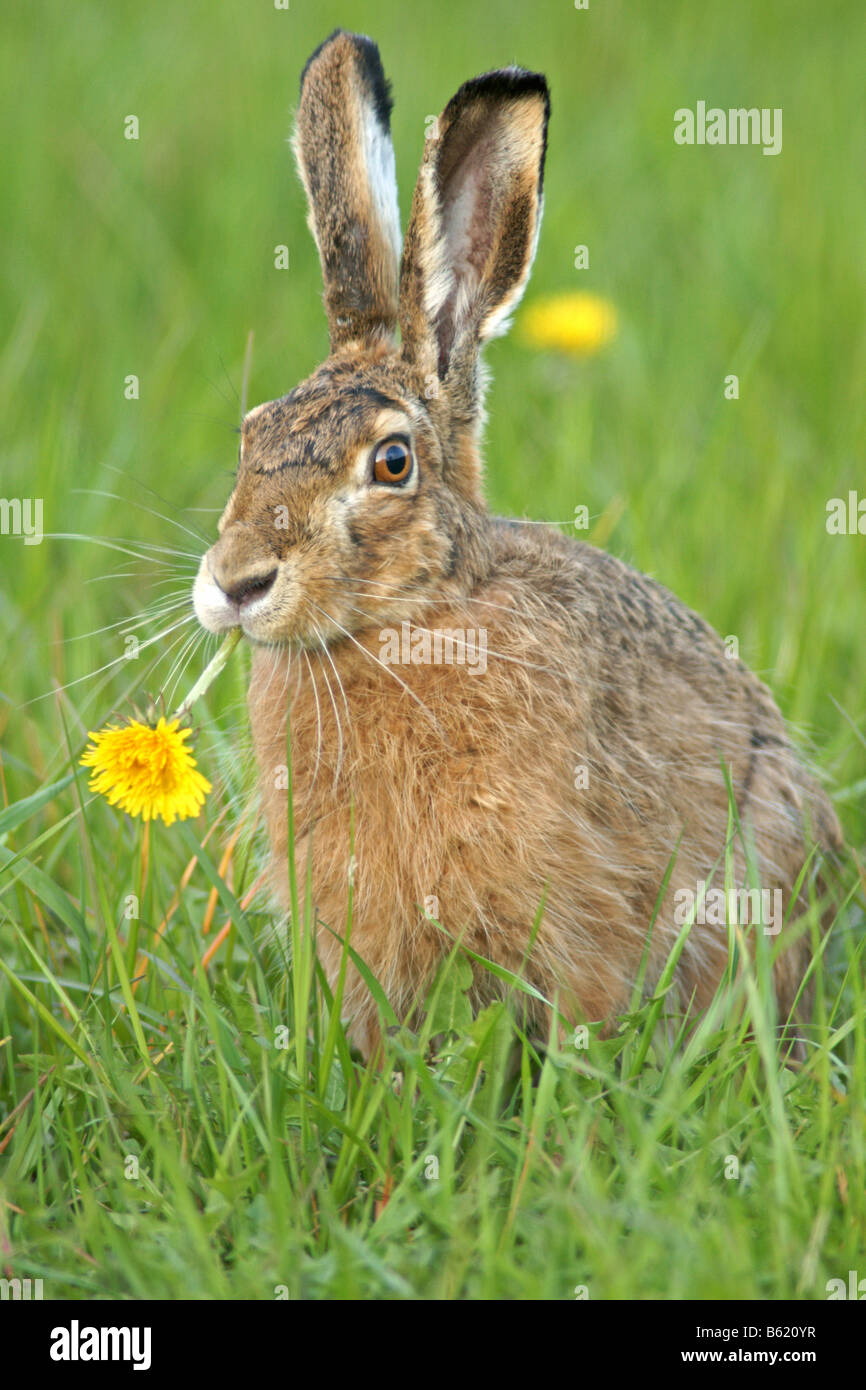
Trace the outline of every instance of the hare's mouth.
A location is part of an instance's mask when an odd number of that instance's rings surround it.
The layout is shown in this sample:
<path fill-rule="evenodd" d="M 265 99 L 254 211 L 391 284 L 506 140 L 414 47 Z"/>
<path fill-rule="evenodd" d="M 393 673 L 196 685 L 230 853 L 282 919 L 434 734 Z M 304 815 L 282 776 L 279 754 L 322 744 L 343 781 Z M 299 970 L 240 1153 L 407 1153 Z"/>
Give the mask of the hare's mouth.
<path fill-rule="evenodd" d="M 273 587 L 277 572 L 276 567 L 268 574 L 259 578 L 253 578 L 246 580 L 227 593 L 229 600 L 234 603 L 241 612 L 257 600 L 265 596 Z"/>
<path fill-rule="evenodd" d="M 193 588 L 193 605 L 199 621 L 208 632 L 220 633 L 240 625 L 248 635 L 255 637 L 255 620 L 265 616 L 269 599 L 277 577 L 276 567 L 266 573 L 248 575 L 225 587 L 214 579 L 205 555 Z"/>

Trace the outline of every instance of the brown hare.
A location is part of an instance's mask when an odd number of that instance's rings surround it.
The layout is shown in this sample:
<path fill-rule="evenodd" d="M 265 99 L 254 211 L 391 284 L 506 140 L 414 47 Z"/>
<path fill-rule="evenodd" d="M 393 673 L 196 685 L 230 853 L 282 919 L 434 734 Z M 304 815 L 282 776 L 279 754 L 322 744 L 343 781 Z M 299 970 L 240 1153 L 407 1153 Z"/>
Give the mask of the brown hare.
<path fill-rule="evenodd" d="M 681 927 L 676 905 L 722 877 L 730 811 L 725 769 L 765 887 L 781 894 L 785 913 L 796 919 L 809 887 L 795 887 L 813 841 L 825 852 L 841 843 L 829 799 L 798 760 L 769 690 L 738 660 L 731 660 L 718 634 L 665 589 L 608 554 L 556 531 L 490 515 L 482 492 L 483 344 L 504 329 L 526 286 L 539 232 L 549 99 L 544 76 L 514 67 L 466 81 L 429 131 L 402 250 L 390 126 L 391 100 L 376 47 L 369 39 L 337 30 L 310 58 L 302 74 L 295 147 L 323 272 L 331 351 L 327 361 L 288 395 L 249 411 L 243 423 L 237 481 L 196 581 L 193 600 L 201 623 L 214 633 L 239 625 L 253 646 L 249 706 L 277 895 L 288 908 L 286 730 L 290 710 L 296 862 L 302 884 L 310 851 L 319 956 L 333 984 L 339 974 L 350 873 L 355 887 L 351 944 L 380 982 L 398 1016 L 409 1016 L 454 939 L 522 976 L 569 1019 L 609 1020 L 630 1001 L 665 872 L 674 864 L 650 939 L 646 983 L 651 989 Z M 708 919 L 693 926 L 677 966 L 676 993 L 682 1005 L 705 1009 L 727 965 L 727 928 Z M 343 1004 L 352 1037 L 367 1055 L 378 1041 L 377 1008 L 359 972 L 350 965 Z M 806 931 L 773 967 L 780 1019 L 788 1017 L 810 956 Z M 473 1003 L 480 1007 L 504 988 L 495 975 L 474 964 Z M 734 861 L 739 888 L 748 880 L 739 836 Z M 540 1003 L 533 1025 L 547 1027 Z"/>

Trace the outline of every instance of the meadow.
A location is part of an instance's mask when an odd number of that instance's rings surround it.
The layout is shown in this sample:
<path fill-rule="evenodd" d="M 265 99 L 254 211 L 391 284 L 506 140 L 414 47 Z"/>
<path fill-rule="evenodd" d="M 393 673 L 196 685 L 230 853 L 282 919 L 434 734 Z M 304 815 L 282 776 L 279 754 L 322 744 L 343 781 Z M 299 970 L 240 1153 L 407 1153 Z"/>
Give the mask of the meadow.
<path fill-rule="evenodd" d="M 866 535 L 827 531 L 830 499 L 866 496 L 865 127 L 861 117 L 866 15 L 856 0 L 755 4 L 497 3 L 234 3 L 230 0 L 7 6 L 0 49 L 0 102 L 6 136 L 0 286 L 1 495 L 43 501 L 42 544 L 0 534 L 0 1276 L 42 1279 L 46 1298 L 274 1299 L 825 1299 L 827 1280 L 866 1273 L 866 990 L 863 971 L 866 822 Z M 834 799 L 849 846 L 835 882 L 834 930 L 820 941 L 813 912 L 815 1012 L 804 1063 L 784 1065 L 761 955 L 686 1039 L 670 1036 L 663 985 L 588 1047 L 531 1042 L 504 1004 L 471 1019 L 459 953 L 439 979 L 422 1029 L 392 1027 L 381 1071 L 353 1057 L 304 932 L 304 883 L 288 944 L 274 943 L 245 711 L 246 653 L 238 655 L 196 711 L 198 763 L 215 785 L 200 819 L 145 828 L 92 794 L 78 762 L 89 731 L 161 694 L 174 705 L 214 651 L 192 621 L 187 592 L 231 486 L 242 407 L 284 394 L 327 353 L 319 267 L 287 141 L 300 72 L 309 53 L 338 24 L 375 37 L 394 90 L 393 130 L 404 223 L 429 118 L 469 75 L 514 62 L 546 72 L 553 92 L 543 228 L 533 278 L 511 335 L 488 349 L 487 489 L 492 509 L 571 529 L 576 507 L 587 507 L 590 539 L 657 578 L 710 621 L 767 683 Z M 614 341 L 582 357 L 531 345 L 523 321 L 537 297 L 579 290 L 602 296 L 617 312 Z M 783 147 L 678 145 L 673 112 L 698 103 L 783 110 Z"/>

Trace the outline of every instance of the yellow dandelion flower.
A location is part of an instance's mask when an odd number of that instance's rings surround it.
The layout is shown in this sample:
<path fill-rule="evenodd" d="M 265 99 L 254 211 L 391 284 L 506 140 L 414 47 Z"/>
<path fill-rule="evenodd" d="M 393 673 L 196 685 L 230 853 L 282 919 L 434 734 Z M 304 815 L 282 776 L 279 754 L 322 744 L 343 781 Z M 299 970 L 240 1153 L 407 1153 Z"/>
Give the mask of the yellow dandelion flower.
<path fill-rule="evenodd" d="M 613 339 L 617 330 L 617 313 L 612 303 L 600 296 L 584 292 L 569 292 L 538 299 L 528 307 L 522 319 L 521 336 L 526 343 L 536 348 L 553 348 L 567 353 L 586 356 L 595 353 Z"/>
<path fill-rule="evenodd" d="M 176 820 L 197 816 L 212 785 L 196 769 L 196 761 L 186 743 L 192 730 L 180 728 L 177 718 L 168 722 L 163 716 L 154 728 L 135 720 L 122 727 L 110 726 L 88 736 L 93 741 L 80 760 L 82 765 L 91 768 L 90 788 L 106 797 L 109 803 L 147 821 L 159 817 L 169 826 Z"/>
<path fill-rule="evenodd" d="M 202 696 L 225 667 L 241 636 L 241 628 L 233 628 L 183 702 L 168 720 L 161 716 L 156 727 L 133 720 L 121 726 L 109 726 L 88 736 L 92 743 L 86 749 L 79 763 L 92 769 L 89 786 L 128 813 L 148 821 L 161 817 L 166 824 L 198 815 L 212 786 L 196 768 L 196 761 L 186 743 L 192 730 L 179 727 L 195 702 Z"/>

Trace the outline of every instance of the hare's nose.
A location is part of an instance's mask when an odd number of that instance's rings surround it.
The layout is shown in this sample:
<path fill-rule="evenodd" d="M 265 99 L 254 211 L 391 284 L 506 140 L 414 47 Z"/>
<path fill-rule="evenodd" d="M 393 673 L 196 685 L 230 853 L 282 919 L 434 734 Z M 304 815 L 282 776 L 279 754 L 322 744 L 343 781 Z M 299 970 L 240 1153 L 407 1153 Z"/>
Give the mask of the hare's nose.
<path fill-rule="evenodd" d="M 216 582 L 223 591 L 228 599 L 239 606 L 264 596 L 273 586 L 278 570 L 275 568 L 266 574 L 249 574 L 245 576 L 235 576 L 227 577 L 218 573 L 214 575 Z"/>

